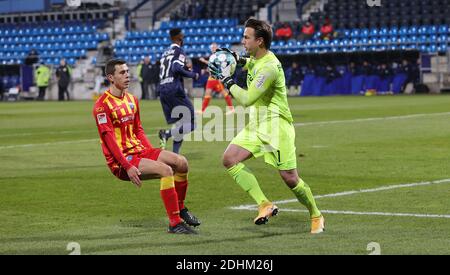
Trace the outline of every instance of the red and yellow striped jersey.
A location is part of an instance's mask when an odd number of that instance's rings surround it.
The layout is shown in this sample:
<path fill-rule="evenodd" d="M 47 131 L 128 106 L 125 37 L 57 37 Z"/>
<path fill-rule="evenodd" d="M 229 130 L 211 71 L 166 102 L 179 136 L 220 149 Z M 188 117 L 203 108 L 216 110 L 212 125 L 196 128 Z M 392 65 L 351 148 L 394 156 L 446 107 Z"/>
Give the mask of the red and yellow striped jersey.
<path fill-rule="evenodd" d="M 93 114 L 97 125 L 101 141 L 103 152 L 109 166 L 114 165 L 119 165 L 119 161 L 113 157 L 112 148 L 108 148 L 105 141 L 105 133 L 110 132 L 114 135 L 116 143 L 124 157 L 140 153 L 146 149 L 153 148 L 146 137 L 142 127 L 139 112 L 139 107 L 137 98 L 129 93 L 125 92 L 122 97 L 117 97 L 111 94 L 108 89 L 97 101 L 94 106 Z"/>

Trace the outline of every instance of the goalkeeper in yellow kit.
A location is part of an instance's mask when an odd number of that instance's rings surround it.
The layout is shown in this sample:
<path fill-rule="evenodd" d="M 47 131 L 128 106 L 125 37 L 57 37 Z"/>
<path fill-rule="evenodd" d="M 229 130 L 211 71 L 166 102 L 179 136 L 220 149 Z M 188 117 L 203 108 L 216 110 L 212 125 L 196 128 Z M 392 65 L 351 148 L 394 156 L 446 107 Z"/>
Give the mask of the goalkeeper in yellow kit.
<path fill-rule="evenodd" d="M 246 107 L 251 107 L 249 124 L 231 141 L 223 156 L 223 163 L 231 176 L 256 202 L 259 206 L 259 212 L 254 222 L 258 225 L 267 223 L 269 218 L 278 214 L 278 207 L 268 200 L 262 191 L 255 176 L 243 163 L 248 158 L 264 156 L 265 162 L 277 168 L 283 180 L 292 191 L 300 202 L 308 208 L 311 218 L 311 233 L 316 234 L 324 231 L 324 219 L 316 204 L 310 188 L 298 175 L 297 170 L 295 139 L 295 133 L 292 116 L 288 104 L 284 73 L 280 62 L 273 53 L 269 51 L 272 39 L 272 29 L 266 22 L 250 18 L 246 23 L 242 43 L 250 58 L 243 58 L 227 49 L 218 49 L 227 51 L 235 57 L 238 66 L 242 66 L 248 71 L 247 80 L 248 90 L 244 90 L 233 82 L 231 71 L 231 66 L 220 67 L 212 63 L 208 65 L 212 76 L 220 80 L 231 93 L 237 101 Z"/>

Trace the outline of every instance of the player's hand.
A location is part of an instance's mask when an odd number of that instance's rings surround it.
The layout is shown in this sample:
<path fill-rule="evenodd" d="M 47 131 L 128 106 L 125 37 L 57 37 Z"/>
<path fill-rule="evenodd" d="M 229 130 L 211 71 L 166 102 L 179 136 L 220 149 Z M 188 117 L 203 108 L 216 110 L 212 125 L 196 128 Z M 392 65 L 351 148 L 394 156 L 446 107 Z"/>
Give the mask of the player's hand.
<path fill-rule="evenodd" d="M 208 68 L 211 74 L 214 78 L 219 80 L 222 81 L 225 79 L 229 77 L 231 77 L 231 64 L 227 65 L 228 66 L 223 67 L 217 64 L 212 63 L 208 63 Z"/>
<path fill-rule="evenodd" d="M 241 67 L 245 66 L 247 61 L 246 58 L 244 58 L 238 55 L 239 54 L 227 48 L 219 48 L 215 51 L 225 51 L 230 53 L 235 58 L 237 65 L 237 66 Z"/>
<path fill-rule="evenodd" d="M 212 77 L 216 79 L 221 81 L 228 90 L 230 90 L 231 86 L 233 86 L 235 83 L 231 76 L 231 64 L 227 66 L 223 67 L 217 65 L 209 62 L 208 67 Z"/>
<path fill-rule="evenodd" d="M 133 184 L 140 188 L 142 185 L 141 181 L 139 177 L 141 174 L 141 172 L 134 166 L 133 166 L 127 170 L 128 177 L 129 177 Z"/>

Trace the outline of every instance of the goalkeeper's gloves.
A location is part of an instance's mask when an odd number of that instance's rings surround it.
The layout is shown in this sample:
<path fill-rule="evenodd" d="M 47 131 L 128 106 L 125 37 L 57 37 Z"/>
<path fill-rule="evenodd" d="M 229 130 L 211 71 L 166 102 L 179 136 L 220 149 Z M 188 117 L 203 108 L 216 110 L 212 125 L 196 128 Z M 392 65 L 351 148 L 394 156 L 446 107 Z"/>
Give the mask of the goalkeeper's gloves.
<path fill-rule="evenodd" d="M 225 51 L 231 53 L 232 55 L 235 59 L 238 67 L 244 67 L 246 65 L 247 59 L 238 55 L 239 54 L 227 48 L 219 48 L 215 51 Z"/>
<path fill-rule="evenodd" d="M 208 63 L 208 68 L 210 72 L 212 77 L 222 82 L 227 89 L 230 90 L 231 86 L 233 86 L 235 83 L 232 77 L 231 76 L 231 65 L 229 65 L 225 67 L 221 67 L 213 63 Z"/>

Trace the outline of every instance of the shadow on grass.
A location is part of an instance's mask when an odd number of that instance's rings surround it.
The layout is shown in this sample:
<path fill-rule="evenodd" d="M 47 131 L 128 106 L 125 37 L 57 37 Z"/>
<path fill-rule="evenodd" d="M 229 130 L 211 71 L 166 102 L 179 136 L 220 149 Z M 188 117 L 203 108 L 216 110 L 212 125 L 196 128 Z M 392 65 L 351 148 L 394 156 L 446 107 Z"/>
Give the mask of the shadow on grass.
<path fill-rule="evenodd" d="M 269 242 L 269 238 L 284 236 L 295 235 L 301 233 L 301 228 L 306 226 L 293 219 L 277 219 L 280 221 L 271 221 L 271 224 L 260 226 L 253 225 L 245 218 L 236 220 L 236 224 L 249 224 L 247 225 L 234 228 L 232 223 L 223 228 L 216 229 L 221 224 L 210 226 L 202 226 L 205 228 L 199 230 L 200 235 L 173 235 L 165 233 L 166 225 L 160 220 L 127 220 L 121 221 L 117 224 L 121 230 L 127 231 L 115 234 L 94 234 L 90 235 L 82 234 L 76 234 L 45 236 L 39 236 L 19 238 L 6 238 L 0 239 L 0 245 L 5 246 L 14 247 L 15 243 L 19 244 L 28 243 L 35 246 L 41 243 L 47 243 L 62 242 L 61 247 L 51 247 L 39 249 L 35 248 L 25 249 L 9 249 L 2 251 L 2 254 L 68 254 L 69 252 L 65 250 L 65 245 L 71 241 L 75 241 L 81 244 L 83 254 L 104 253 L 114 253 L 114 251 L 131 250 L 141 250 L 145 253 L 148 248 L 152 251 L 158 248 L 163 247 L 167 248 L 184 247 L 190 247 L 194 248 L 204 245 L 209 245 L 213 251 L 215 247 L 219 247 L 225 243 L 241 243 L 259 239 L 263 242 Z M 223 236 L 223 230 L 229 232 L 230 236 Z M 89 245 L 85 242 L 97 242 Z M 131 238 L 133 242 L 126 241 Z M 119 243 L 121 239 L 124 243 Z M 192 253 L 191 249 L 188 253 Z"/>

